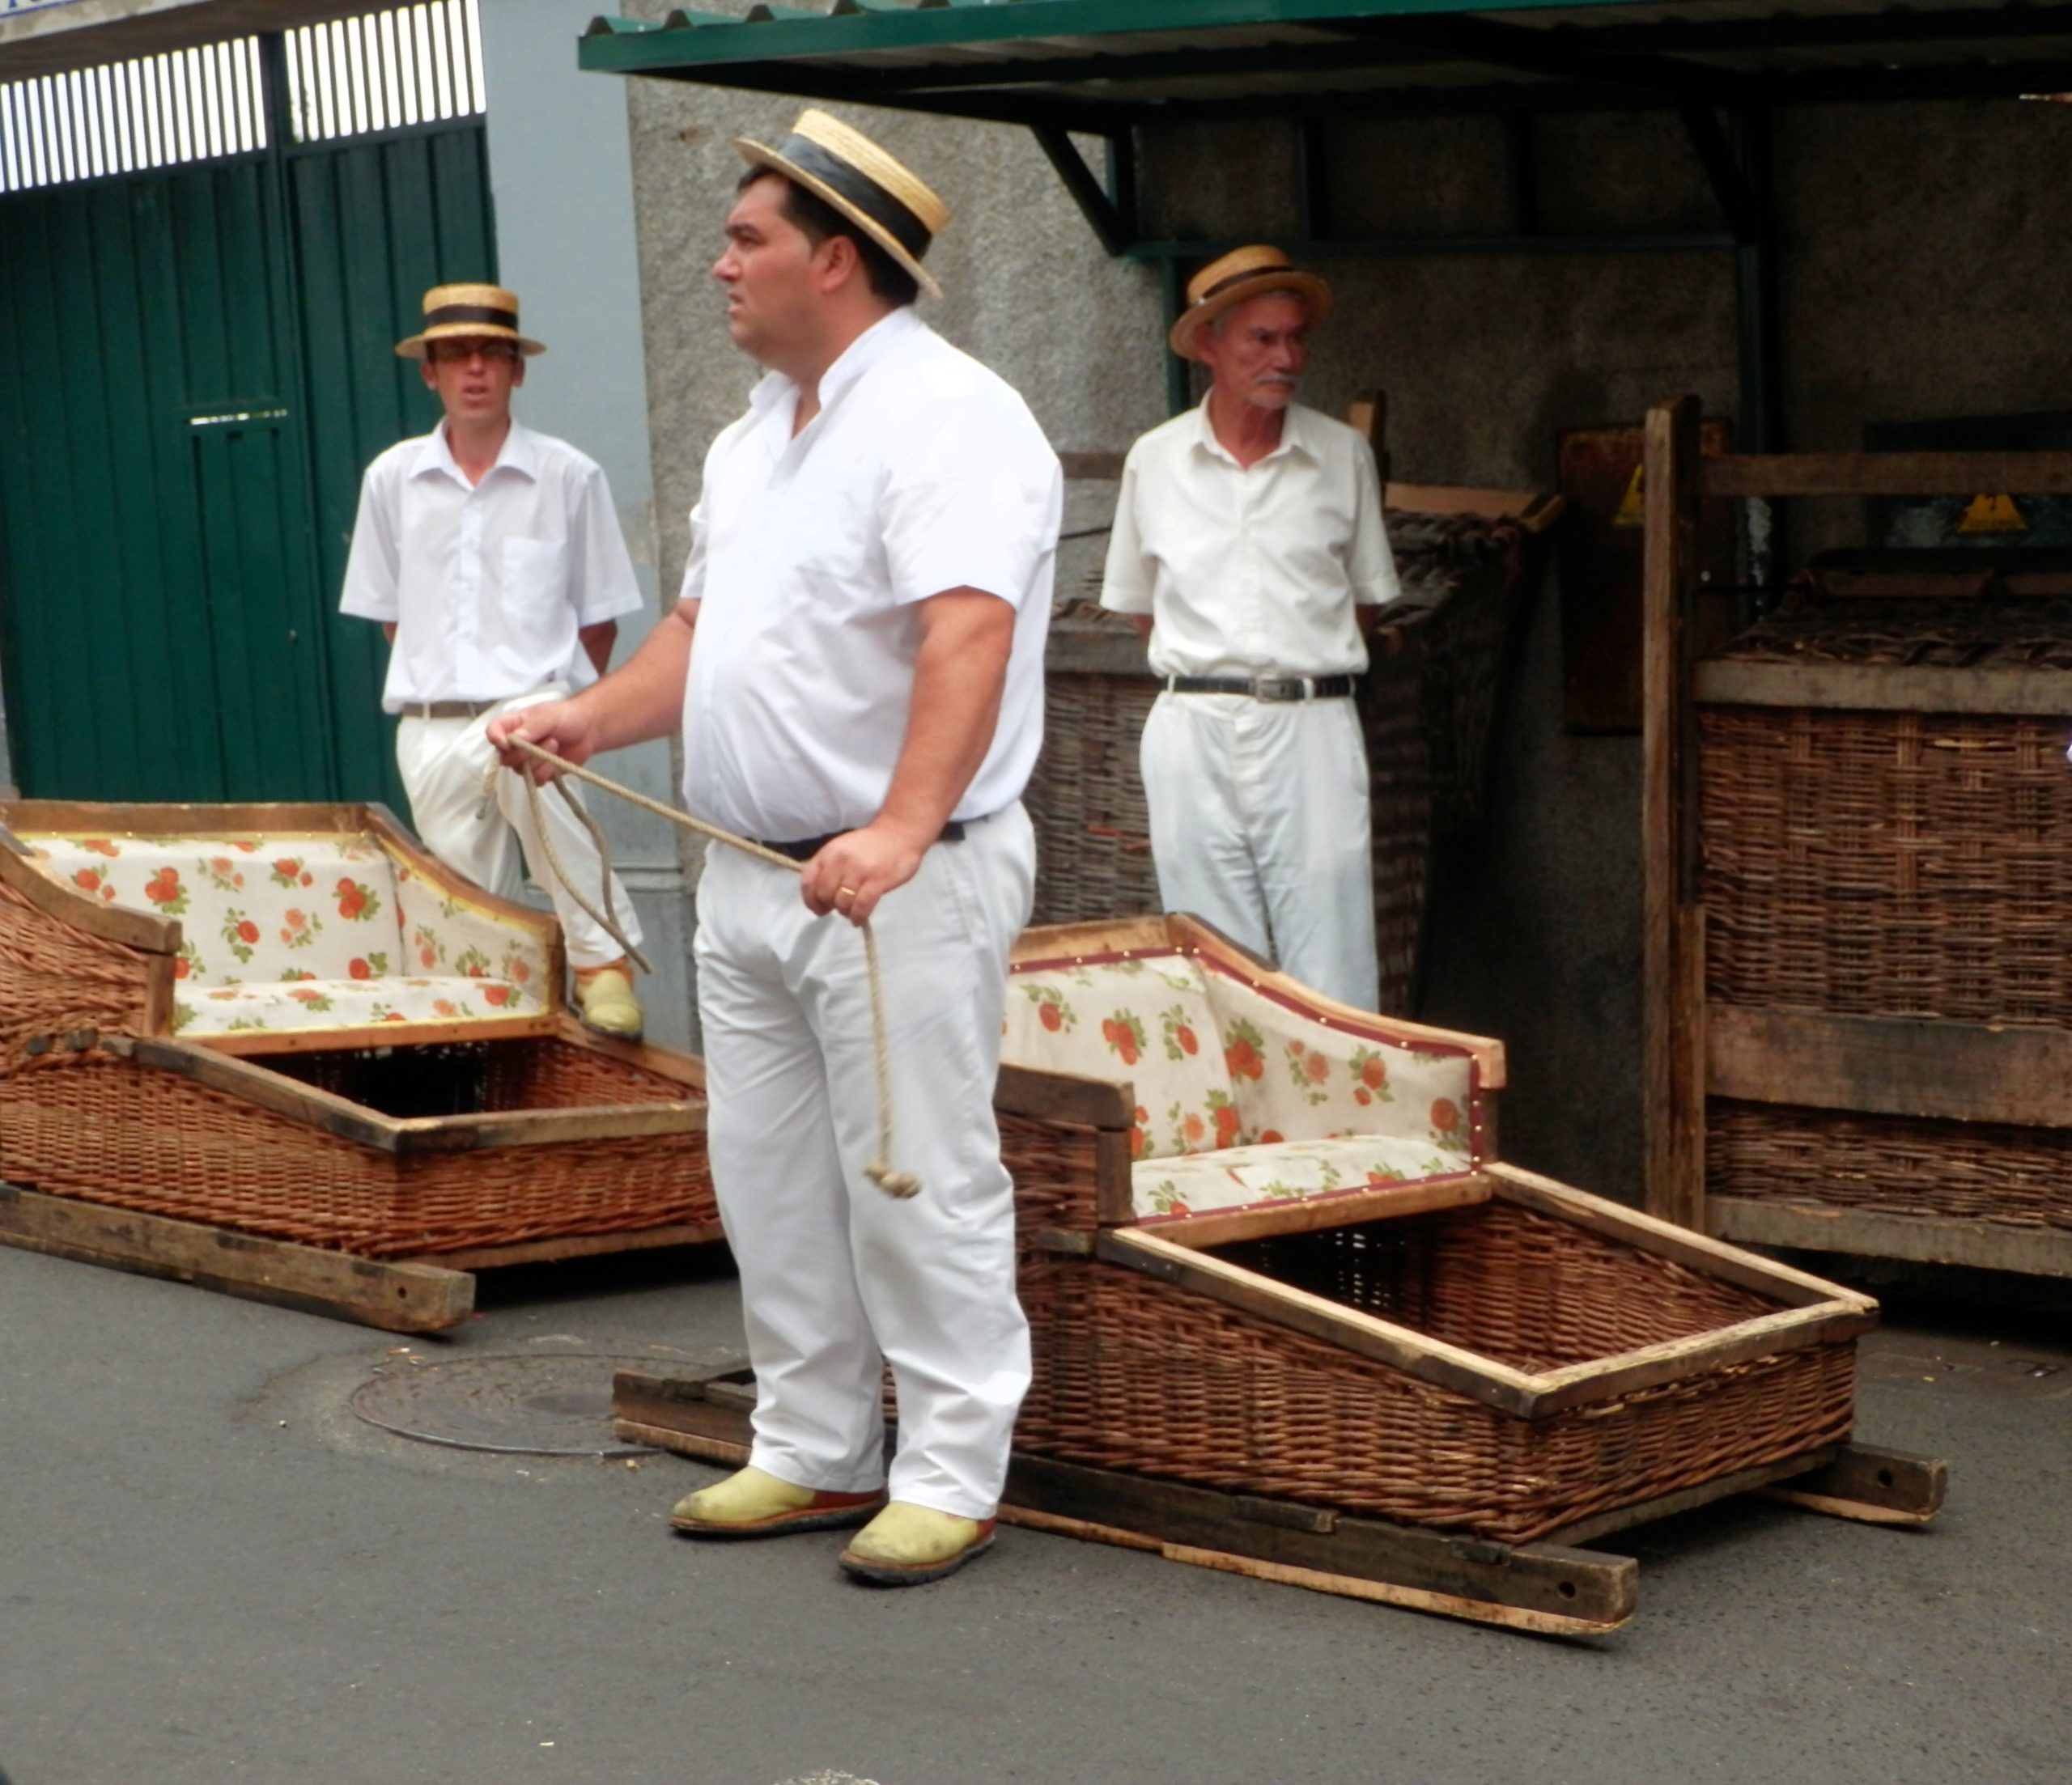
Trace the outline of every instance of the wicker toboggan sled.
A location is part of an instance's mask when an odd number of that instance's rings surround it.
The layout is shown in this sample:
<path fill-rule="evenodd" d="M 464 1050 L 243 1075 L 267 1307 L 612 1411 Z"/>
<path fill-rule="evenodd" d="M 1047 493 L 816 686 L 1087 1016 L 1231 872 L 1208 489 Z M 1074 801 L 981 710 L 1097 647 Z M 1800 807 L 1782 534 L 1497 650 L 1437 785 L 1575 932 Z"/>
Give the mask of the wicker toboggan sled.
<path fill-rule="evenodd" d="M 717 1239 L 720 1232 L 706 1164 L 702 1067 L 690 1056 L 592 1035 L 566 1008 L 559 927 L 551 917 L 495 898 L 431 859 L 381 808 L 359 805 L 99 806 L 18 800 L 0 811 L 0 1241 L 205 1283 L 404 1331 L 436 1330 L 468 1317 L 477 1267 Z"/>
<path fill-rule="evenodd" d="M 1766 1487 L 1822 1509 L 1884 1523 L 1922 1523 L 1941 1503 L 1942 1465 L 1853 1445 L 1855 1340 L 1876 1324 L 1876 1304 L 1849 1291 L 1504 1164 L 1497 1155 L 1494 1100 L 1504 1074 L 1499 1044 L 1335 1006 L 1186 917 L 1031 930 L 1017 945 L 997 1110 L 1021 1217 L 1021 1292 L 1034 1331 L 1034 1380 L 1019 1418 L 1006 1517 L 1279 1579 L 1538 1630 L 1573 1634 L 1616 1629 L 1633 1610 L 1635 1564 L 1573 1545 L 1724 1495 Z M 692 1379 L 621 1378 L 622 1430 L 711 1460 L 741 1456 L 752 1387 L 725 1370 Z"/>

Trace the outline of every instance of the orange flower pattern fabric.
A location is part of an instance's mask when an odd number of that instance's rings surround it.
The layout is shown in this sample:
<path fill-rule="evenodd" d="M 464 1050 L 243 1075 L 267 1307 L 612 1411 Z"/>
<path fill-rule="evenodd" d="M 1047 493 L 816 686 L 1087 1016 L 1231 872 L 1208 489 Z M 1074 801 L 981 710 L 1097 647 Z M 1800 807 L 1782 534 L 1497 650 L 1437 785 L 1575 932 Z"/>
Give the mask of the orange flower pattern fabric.
<path fill-rule="evenodd" d="M 1149 1220 L 1230 1209 L 1454 1174 L 1467 1168 L 1458 1159 L 1414 1141 L 1379 1134 L 1255 1144 L 1181 1159 L 1144 1160 L 1132 1166 L 1132 1202 L 1137 1216 Z"/>
<path fill-rule="evenodd" d="M 329 833 L 179 837 L 24 837 L 34 860 L 50 877 L 103 901 L 181 919 L 182 940 L 175 963 L 175 1032 L 192 1035 L 240 1030 L 359 1027 L 374 1023 L 512 1018 L 538 1015 L 547 993 L 550 953 L 546 939 L 422 879 L 372 834 Z M 398 978 L 422 967 L 422 978 Z"/>
<path fill-rule="evenodd" d="M 1272 1131 L 1293 1140 L 1359 1134 L 1385 1134 L 1427 1149 L 1444 1171 L 1467 1170 L 1471 1160 L 1472 1058 L 1466 1050 L 1423 1041 L 1404 1045 L 1345 1034 L 1224 973 L 1207 975 L 1210 997 L 1231 1056 L 1241 1133 L 1251 1136 Z"/>
<path fill-rule="evenodd" d="M 1129 1081 L 1134 1086 L 1136 1119 L 1132 1130 L 1132 1159 L 1178 1157 L 1233 1143 L 1238 1136 L 1238 1117 L 1221 1037 L 1199 964 L 1188 957 L 1175 955 L 1016 973 L 1010 984 L 1002 1058 L 1018 1064 Z"/>

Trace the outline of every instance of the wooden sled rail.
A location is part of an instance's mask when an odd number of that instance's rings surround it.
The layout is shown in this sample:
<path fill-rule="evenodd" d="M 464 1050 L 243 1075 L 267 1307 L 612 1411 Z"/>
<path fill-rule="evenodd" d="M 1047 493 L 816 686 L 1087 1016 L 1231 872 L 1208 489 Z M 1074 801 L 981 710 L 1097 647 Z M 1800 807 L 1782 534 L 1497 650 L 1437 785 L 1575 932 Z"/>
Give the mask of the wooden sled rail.
<path fill-rule="evenodd" d="M 1947 1473 L 1942 1462 L 1852 1445 L 1834 1445 L 1586 1520 L 1535 1543 L 1514 1545 L 1359 1516 L 1301 1503 L 1230 1493 L 1015 1453 L 1000 1516 L 1004 1524 L 1152 1553 L 1191 1566 L 1539 1634 L 1575 1638 L 1607 1635 L 1629 1622 L 1637 1608 L 1638 1568 L 1634 1558 L 1577 1547 L 1588 1540 L 1739 1493 L 1761 1491 L 1812 1511 L 1878 1524 L 1924 1524 L 1941 1507 Z M 676 1376 L 625 1370 L 614 1377 L 614 1427 L 621 1437 L 710 1463 L 735 1466 L 748 1460 L 754 1383 L 745 1367 L 736 1363 Z"/>

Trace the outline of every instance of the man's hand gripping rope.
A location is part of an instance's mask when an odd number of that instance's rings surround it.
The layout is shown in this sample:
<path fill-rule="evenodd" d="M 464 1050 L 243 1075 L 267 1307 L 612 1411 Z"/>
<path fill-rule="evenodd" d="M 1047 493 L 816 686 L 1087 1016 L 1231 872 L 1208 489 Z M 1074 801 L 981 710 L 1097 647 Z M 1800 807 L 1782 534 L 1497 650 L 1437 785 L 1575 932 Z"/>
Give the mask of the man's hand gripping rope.
<path fill-rule="evenodd" d="M 555 785 L 590 831 L 605 867 L 604 911 L 593 908 L 563 871 L 538 810 L 540 787 L 533 775 L 514 766 L 511 770 L 522 778 L 550 867 L 585 911 L 645 970 L 652 971 L 648 962 L 626 939 L 610 914 L 610 865 L 606 842 L 596 822 L 558 778 L 573 776 L 669 821 L 794 873 L 803 872 L 803 864 L 749 840 L 696 819 L 543 748 L 523 737 L 507 736 L 502 745 L 556 770 Z M 892 1113 L 890 1060 L 878 956 L 874 935 L 868 921 L 859 924 L 864 946 L 872 1015 L 878 1107 L 880 1147 L 877 1156 L 865 1167 L 865 1175 L 888 1194 L 898 1198 L 912 1198 L 922 1187 L 915 1174 L 891 1168 Z M 495 777 L 504 765 L 492 761 L 484 778 L 485 801 L 494 800 Z"/>

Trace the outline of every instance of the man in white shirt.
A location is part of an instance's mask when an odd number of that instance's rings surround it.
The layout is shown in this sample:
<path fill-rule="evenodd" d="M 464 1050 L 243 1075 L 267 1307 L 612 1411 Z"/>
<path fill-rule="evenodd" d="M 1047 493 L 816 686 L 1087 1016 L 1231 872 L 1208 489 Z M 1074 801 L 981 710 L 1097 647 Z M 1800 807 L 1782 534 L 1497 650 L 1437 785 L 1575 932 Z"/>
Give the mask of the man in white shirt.
<path fill-rule="evenodd" d="M 800 877 L 722 845 L 710 848 L 699 889 L 696 953 L 715 1189 L 741 1273 L 745 1329 L 759 1386 L 750 1466 L 678 1503 L 672 1522 L 698 1537 L 758 1536 L 869 1521 L 840 1556 L 851 1574 L 890 1584 L 938 1579 L 989 1544 L 1013 1424 L 1030 1375 L 1028 1329 L 1015 1295 L 1013 1206 L 992 1109 L 1010 944 L 1031 910 L 1034 843 L 1020 799 L 1041 742 L 1042 659 L 1063 497 L 1060 466 L 1021 399 L 996 375 L 938 337 L 911 307 L 930 280 L 919 257 L 948 215 L 937 197 L 878 146 L 820 111 L 808 110 L 779 150 L 737 142 L 749 163 L 716 265 L 733 341 L 768 372 L 707 454 L 681 601 L 626 665 L 584 693 L 496 722 L 491 737 L 526 736 L 574 759 L 682 727 L 686 809 L 802 863 Z M 894 1201 L 865 1176 L 877 1141 L 873 1028 L 861 924 L 869 922 L 881 956 L 898 1166 L 919 1177 L 919 1194 Z M 888 1480 L 884 1465 L 881 1371 L 889 1363 L 898 1389 L 900 1436 Z"/>
<path fill-rule="evenodd" d="M 431 435 L 404 441 L 379 456 L 366 471 L 340 606 L 343 613 L 380 621 L 393 647 L 383 697 L 385 710 L 400 714 L 397 757 L 418 833 L 432 854 L 489 889 L 509 897 L 520 890 L 514 841 L 554 902 L 584 1021 L 605 1034 L 637 1039 L 643 1023 L 624 948 L 572 896 L 553 867 L 558 863 L 592 907 L 601 907 L 605 871 L 592 835 L 557 793 L 538 802 L 551 853 L 542 845 L 524 787 L 499 774 L 495 812 L 485 808 L 484 775 L 496 756 L 486 736 L 492 714 L 593 683 L 608 663 L 620 617 L 641 604 L 632 566 L 602 469 L 566 442 L 524 428 L 511 416 L 512 392 L 524 382 L 524 356 L 546 350 L 519 333 L 516 296 L 497 286 L 451 285 L 426 293 L 422 330 L 397 345 L 398 355 L 422 361 L 424 384 L 440 398 L 444 419 Z M 617 876 L 609 881 L 610 911 L 626 942 L 637 948 L 641 930 Z"/>
<path fill-rule="evenodd" d="M 1348 1005 L 1371 1010 L 1379 994 L 1372 884 L 1369 777 L 1352 689 L 1367 660 L 1365 635 L 1400 591 L 1384 530 L 1373 450 L 1356 430 L 1293 401 L 1311 329 L 1329 313 L 1331 287 L 1268 246 L 1225 255 L 1196 274 L 1170 339 L 1174 352 L 1207 364 L 1212 378 L 1204 403 L 1139 439 L 1126 460 L 1104 579 L 1102 605 L 1134 615 L 1149 638 L 1151 668 L 1166 684 L 1147 719 L 1140 748 L 1154 860 L 1165 908 L 1195 913 L 1302 982 Z"/>

